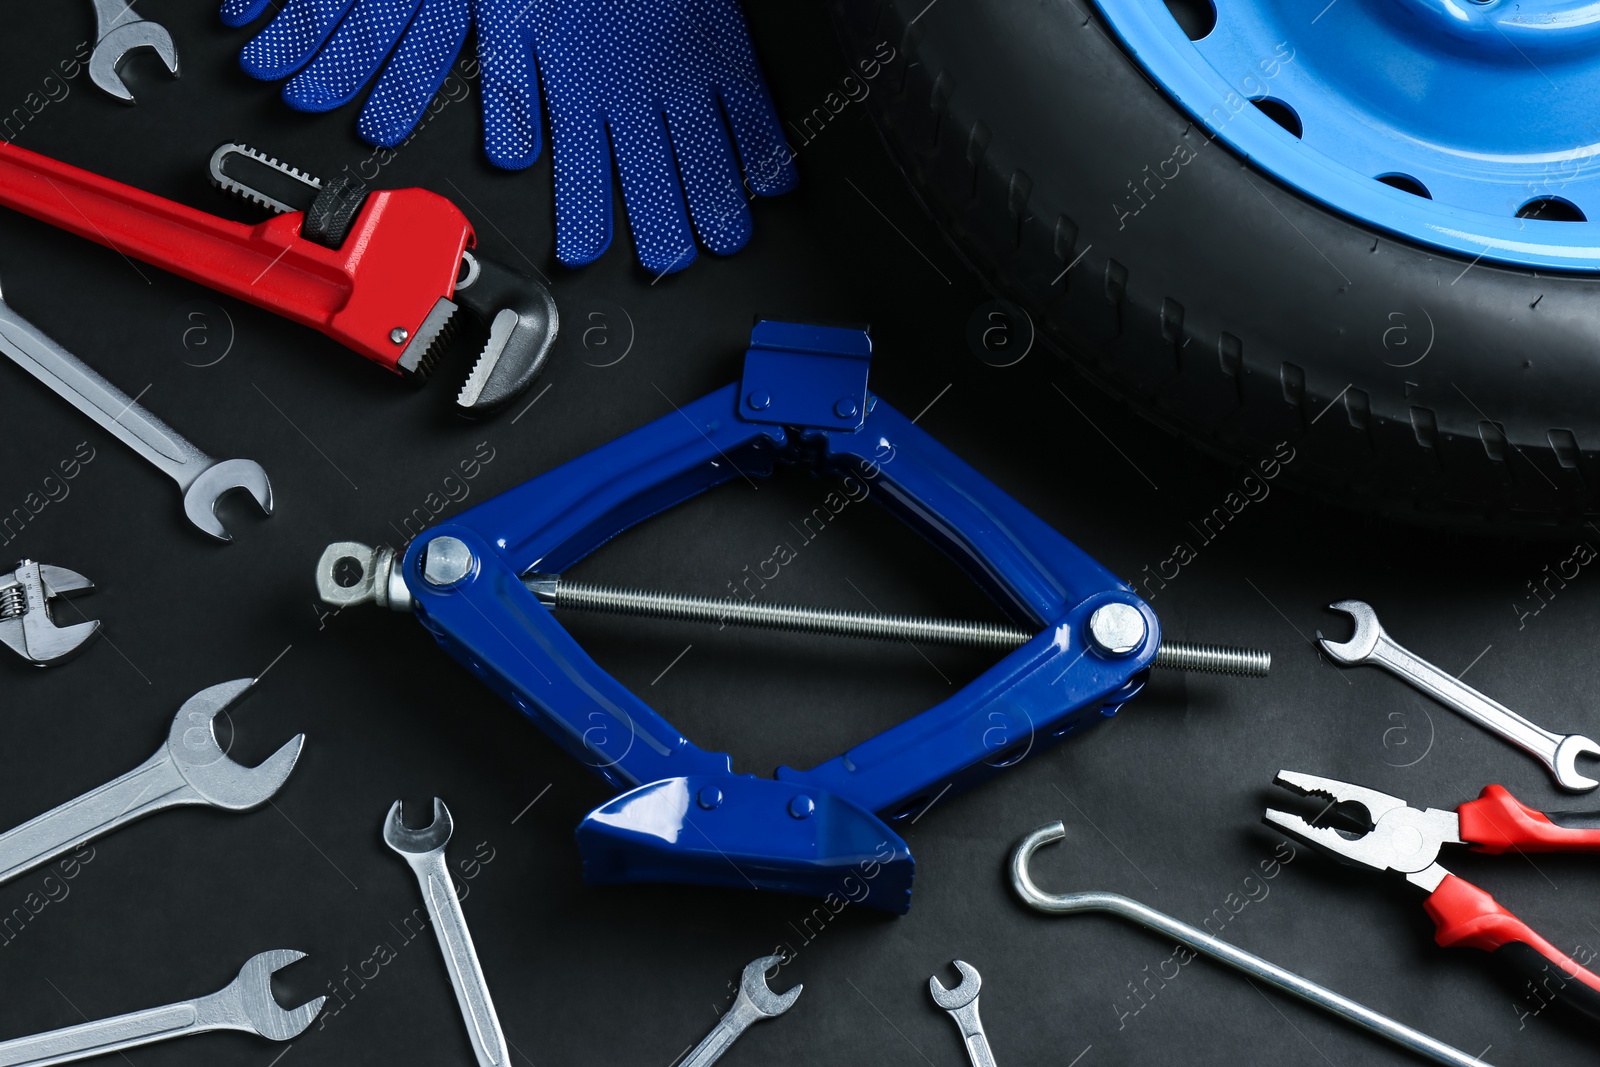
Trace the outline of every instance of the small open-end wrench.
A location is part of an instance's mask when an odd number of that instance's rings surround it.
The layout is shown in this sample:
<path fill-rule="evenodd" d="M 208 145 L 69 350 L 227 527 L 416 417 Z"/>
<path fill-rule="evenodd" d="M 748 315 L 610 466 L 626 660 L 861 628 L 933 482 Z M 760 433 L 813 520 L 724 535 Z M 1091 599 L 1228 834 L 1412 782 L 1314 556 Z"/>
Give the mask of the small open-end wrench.
<path fill-rule="evenodd" d="M 506 1043 L 448 867 L 444 851 L 453 832 L 453 819 L 443 801 L 435 797 L 433 821 L 426 827 L 414 830 L 406 827 L 402 819 L 402 802 L 397 800 L 390 808 L 383 827 L 383 838 L 388 847 L 405 859 L 418 880 L 479 1067 L 500 1067 L 507 1063 Z"/>
<path fill-rule="evenodd" d="M 173 720 L 166 743 L 139 767 L 0 836 L 0 884 L 128 823 L 167 808 L 182 805 L 204 805 L 230 812 L 245 812 L 266 803 L 285 782 L 295 765 L 305 737 L 298 734 L 257 767 L 245 767 L 231 760 L 215 738 L 214 718 L 250 692 L 255 679 L 238 679 L 202 690 L 184 703 Z"/>
<path fill-rule="evenodd" d="M 96 41 L 88 66 L 91 79 L 95 85 L 113 97 L 128 104 L 135 103 L 134 97 L 119 75 L 118 69 L 123 59 L 131 52 L 141 48 L 153 50 L 175 78 L 179 72 L 178 54 L 171 35 L 164 27 L 141 18 L 133 10 L 131 0 L 93 0 L 97 22 Z"/>
<path fill-rule="evenodd" d="M 803 990 L 803 984 L 798 984 L 781 994 L 773 993 L 767 984 L 766 972 L 782 963 L 781 955 L 769 955 L 752 961 L 743 969 L 739 990 L 734 1003 L 708 1035 L 679 1063 L 677 1067 L 710 1067 L 751 1024 L 780 1015 L 789 1009 Z"/>
<path fill-rule="evenodd" d="M 82 575 L 68 569 L 24 559 L 10 575 L 0 575 L 0 640 L 28 662 L 41 667 L 61 663 L 78 654 L 99 629 L 99 621 L 87 621 L 62 627 L 55 624 L 51 608 L 51 601 L 92 591 L 93 583 Z"/>
<path fill-rule="evenodd" d="M 936 975 L 929 978 L 929 989 L 935 1003 L 949 1014 L 958 1026 L 973 1067 L 997 1067 L 979 1015 L 979 995 L 982 979 L 976 968 L 959 959 L 952 962 L 962 979 L 954 989 L 947 989 Z"/>
<path fill-rule="evenodd" d="M 201 531 L 226 543 L 232 538 L 215 514 L 216 503 L 226 494 L 239 488 L 247 491 L 267 515 L 273 511 L 272 489 L 263 469 L 255 461 L 240 459 L 219 461 L 208 456 L 5 304 L 0 294 L 0 351 L 174 480 L 182 490 L 186 517 Z"/>
<path fill-rule="evenodd" d="M 271 993 L 271 974 L 306 956 L 297 950 L 281 949 L 260 953 L 247 961 L 235 979 L 219 992 L 181 1002 L 0 1042 L 0 1067 L 41 1067 L 87 1058 L 169 1039 L 224 1029 L 239 1030 L 277 1041 L 289 1041 L 305 1031 L 317 1016 L 326 998 L 320 996 L 290 1011 L 281 1007 Z"/>
<path fill-rule="evenodd" d="M 1578 793 L 1600 787 L 1600 782 L 1578 772 L 1576 765 L 1579 755 L 1600 756 L 1600 744 L 1583 735 L 1559 735 L 1542 728 L 1400 646 L 1384 631 L 1370 605 L 1358 600 L 1344 600 L 1331 604 L 1329 609 L 1349 614 L 1356 628 L 1351 638 L 1341 643 L 1319 637 L 1320 648 L 1341 665 L 1374 665 L 1384 668 L 1479 725 L 1529 752 L 1547 766 L 1559 787 Z"/>

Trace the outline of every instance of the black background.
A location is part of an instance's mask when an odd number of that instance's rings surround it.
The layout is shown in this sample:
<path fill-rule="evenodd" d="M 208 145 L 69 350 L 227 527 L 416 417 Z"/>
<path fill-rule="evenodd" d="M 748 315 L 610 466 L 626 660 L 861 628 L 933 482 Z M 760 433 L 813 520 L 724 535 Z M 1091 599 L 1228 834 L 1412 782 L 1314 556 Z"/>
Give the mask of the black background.
<path fill-rule="evenodd" d="M 1579 1062 L 1592 1027 L 1541 1007 L 1477 953 L 1437 949 L 1414 892 L 1302 852 L 1261 879 L 1282 839 L 1258 823 L 1279 766 L 1330 774 L 1449 809 L 1497 781 L 1537 808 L 1568 808 L 1538 764 L 1385 675 L 1333 668 L 1308 643 L 1318 628 L 1345 633 L 1321 605 L 1344 596 L 1368 598 L 1397 639 L 1551 729 L 1594 732 L 1592 635 L 1600 582 L 1584 570 L 1535 613 L 1526 583 L 1573 554 L 1573 543 L 1479 544 L 1308 505 L 1273 487 L 1207 545 L 1188 526 L 1221 504 L 1240 476 L 1181 448 L 1076 381 L 1042 349 L 1003 369 L 980 360 L 967 339 L 989 297 L 924 217 L 856 104 L 799 149 L 800 189 L 757 205 L 750 247 L 655 282 L 634 263 L 625 230 L 602 261 L 576 272 L 554 264 L 549 155 L 526 174 L 503 174 L 481 162 L 476 96 L 450 102 L 380 172 L 380 187 L 424 186 L 453 197 L 474 222 L 486 253 L 550 275 L 565 327 L 536 404 L 475 424 L 450 412 L 460 361 L 415 392 L 317 335 L 21 217 L 0 214 L 0 277 L 9 303 L 213 454 L 258 459 L 271 475 L 279 506 L 269 521 L 230 505 L 235 545 L 217 547 L 186 526 L 173 485 L 15 368 L 1 368 L 0 511 L 10 513 L 86 440 L 96 458 L 4 549 L 85 572 L 99 588 L 60 614 L 104 619 L 104 637 L 77 661 L 48 671 L 3 661 L 0 825 L 14 825 L 134 766 L 157 747 L 181 701 L 210 684 L 271 670 L 233 717 L 236 757 L 253 764 L 299 730 L 309 735 L 301 766 L 271 805 L 247 816 L 179 809 L 104 838 L 70 880 L 38 870 L 0 888 L 0 916 L 51 899 L 0 943 L 0 1036 L 25 1034 L 213 991 L 256 951 L 290 946 L 310 953 L 276 983 L 285 1004 L 322 994 L 389 943 L 396 956 L 291 1046 L 225 1033 L 131 1051 L 138 1067 L 185 1063 L 472 1062 L 432 935 L 406 943 L 394 928 L 420 904 L 414 879 L 378 838 L 388 804 L 446 798 L 458 824 L 451 858 L 472 860 L 465 910 L 517 1064 L 670 1063 L 715 1024 L 744 962 L 780 947 L 795 956 L 774 985 L 807 985 L 793 1010 L 743 1037 L 725 1063 L 962 1064 L 957 1032 L 925 990 L 959 956 L 984 974 L 983 1017 L 1000 1064 L 1415 1062 L 1394 1047 L 1198 959 L 1140 1007 L 1129 989 L 1173 954 L 1164 940 L 1107 917 L 1044 918 L 1011 897 L 1005 860 L 1022 833 L 1059 818 L 1070 835 L 1036 866 L 1047 888 L 1120 890 L 1190 922 L 1253 897 L 1225 926 L 1226 938 L 1494 1063 Z M 1266 646 L 1275 656 L 1269 681 L 1161 675 L 1116 719 L 936 808 L 906 831 L 919 865 L 911 913 L 898 919 L 851 907 L 817 931 L 809 899 L 681 887 L 586 888 L 571 830 L 609 791 L 450 661 L 412 620 L 371 610 L 325 615 L 314 601 L 313 563 L 331 540 L 400 541 L 399 524 L 481 447 L 493 451 L 466 498 L 478 502 L 734 379 L 753 314 L 874 325 L 873 389 L 1034 510 L 1129 580 L 1188 540 L 1199 553 L 1152 601 L 1170 638 Z M 126 67 L 140 104 L 126 109 L 58 68 L 93 31 L 90 4 L 4 3 L 0 114 L 55 96 L 21 127 L 15 142 L 220 215 L 257 217 L 209 188 L 203 165 L 215 143 L 242 138 L 325 176 L 368 159 L 351 111 L 302 117 L 236 70 L 244 33 L 224 30 L 208 4 L 142 3 L 179 41 L 184 74 L 173 83 L 146 57 Z M 970 653 L 577 617 L 568 624 L 598 659 L 704 747 L 732 752 L 739 770 L 812 765 L 934 703 L 987 665 Z M 737 482 L 619 537 L 573 571 L 577 578 L 717 595 L 822 498 L 822 483 L 781 477 L 754 490 Z M 996 618 L 995 611 L 954 568 L 874 506 L 851 507 L 785 571 L 767 595 L 810 604 Z M 1447 860 L 1568 951 L 1600 944 L 1599 869 L 1586 857 L 1451 857 Z M 850 65 L 818 5 L 750 5 L 751 27 L 781 113 L 809 113 Z"/>

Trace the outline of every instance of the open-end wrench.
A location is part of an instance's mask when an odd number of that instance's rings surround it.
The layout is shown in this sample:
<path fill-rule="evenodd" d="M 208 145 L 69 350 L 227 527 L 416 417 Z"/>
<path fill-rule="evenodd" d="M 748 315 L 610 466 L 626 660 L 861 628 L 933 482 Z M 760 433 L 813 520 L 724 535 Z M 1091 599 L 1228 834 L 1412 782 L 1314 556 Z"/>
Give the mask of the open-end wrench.
<path fill-rule="evenodd" d="M 959 959 L 953 961 L 953 965 L 961 975 L 961 980 L 954 989 L 947 989 L 936 975 L 929 978 L 929 989 L 935 1003 L 952 1017 L 961 1031 L 963 1040 L 973 1067 L 997 1067 L 979 1015 L 979 995 L 982 979 L 976 968 Z"/>
<path fill-rule="evenodd" d="M 96 86 L 115 98 L 129 104 L 135 103 L 134 97 L 119 75 L 118 69 L 123 59 L 134 50 L 148 48 L 154 51 L 175 78 L 179 72 L 178 54 L 171 35 L 164 27 L 141 18 L 133 11 L 131 0 L 94 0 L 97 27 L 95 44 L 88 66 L 91 79 Z"/>
<path fill-rule="evenodd" d="M 1580 755 L 1600 756 L 1600 744 L 1583 735 L 1558 735 L 1542 728 L 1405 649 L 1386 634 L 1370 605 L 1358 600 L 1344 600 L 1331 604 L 1329 609 L 1349 614 L 1356 628 L 1351 638 L 1341 643 L 1319 637 L 1320 648 L 1341 665 L 1373 665 L 1383 667 L 1445 705 L 1538 758 L 1548 768 L 1559 786 L 1575 793 L 1600 787 L 1600 782 L 1577 772 L 1576 761 Z"/>
<path fill-rule="evenodd" d="M 247 490 L 267 515 L 274 508 L 271 487 L 264 470 L 255 461 L 240 459 L 219 461 L 208 456 L 18 314 L 0 297 L 0 351 L 173 479 L 181 488 L 186 516 L 201 531 L 225 543 L 232 538 L 215 514 L 215 506 L 224 495 L 236 489 Z"/>
<path fill-rule="evenodd" d="M 285 782 L 295 765 L 305 737 L 298 734 L 257 767 L 245 767 L 231 760 L 216 739 L 213 719 L 249 692 L 255 679 L 238 679 L 202 690 L 184 703 L 173 720 L 166 743 L 148 760 L 116 779 L 0 835 L 0 884 L 128 823 L 167 808 L 182 805 L 204 805 L 232 812 L 245 812 L 266 803 Z"/>
<path fill-rule="evenodd" d="M 789 1009 L 803 990 L 803 984 L 798 984 L 780 995 L 772 992 L 767 984 L 766 972 L 782 963 L 781 955 L 769 955 L 752 961 L 743 969 L 739 990 L 734 1003 L 708 1035 L 679 1063 L 677 1067 L 707 1067 L 716 1061 L 751 1024 L 780 1015 Z"/>
<path fill-rule="evenodd" d="M 28 662 L 40 666 L 57 664 L 74 657 L 99 630 L 99 621 L 87 621 L 66 626 L 55 625 L 51 609 L 51 601 L 92 591 L 93 583 L 82 575 L 68 569 L 24 559 L 10 575 L 0 575 L 0 642 L 10 647 Z"/>
<path fill-rule="evenodd" d="M 453 831 L 453 819 L 443 801 L 435 797 L 432 823 L 422 829 L 408 829 L 402 819 L 402 802 L 397 800 L 390 808 L 383 827 L 383 839 L 390 849 L 405 859 L 418 880 L 479 1067 L 500 1067 L 507 1062 L 506 1043 L 446 861 L 445 850 Z"/>
<path fill-rule="evenodd" d="M 0 1042 L 0 1067 L 39 1067 L 73 1061 L 164 1040 L 222 1029 L 240 1030 L 276 1041 L 287 1041 L 304 1032 L 315 1019 L 326 998 L 320 996 L 290 1011 L 281 1007 L 271 993 L 271 974 L 304 957 L 304 953 L 287 948 L 263 952 L 248 960 L 232 983 L 216 993 L 169 1005 Z"/>

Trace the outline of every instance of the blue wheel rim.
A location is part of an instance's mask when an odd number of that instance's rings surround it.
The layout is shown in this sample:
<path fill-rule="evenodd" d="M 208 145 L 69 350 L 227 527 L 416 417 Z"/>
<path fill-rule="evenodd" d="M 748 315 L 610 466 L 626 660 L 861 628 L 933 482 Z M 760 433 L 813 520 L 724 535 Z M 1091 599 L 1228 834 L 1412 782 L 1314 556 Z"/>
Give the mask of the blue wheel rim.
<path fill-rule="evenodd" d="M 1132 57 L 1197 124 L 1287 186 L 1353 220 L 1467 258 L 1538 269 L 1600 271 L 1600 4 L 1586 0 L 1215 0 L 1216 25 L 1192 42 L 1162 0 L 1094 0 Z M 1147 172 L 1132 176 L 1117 213 L 1136 212 L 1197 153 L 1191 139 Z M 1268 115 L 1283 106 L 1299 121 L 1299 137 Z"/>

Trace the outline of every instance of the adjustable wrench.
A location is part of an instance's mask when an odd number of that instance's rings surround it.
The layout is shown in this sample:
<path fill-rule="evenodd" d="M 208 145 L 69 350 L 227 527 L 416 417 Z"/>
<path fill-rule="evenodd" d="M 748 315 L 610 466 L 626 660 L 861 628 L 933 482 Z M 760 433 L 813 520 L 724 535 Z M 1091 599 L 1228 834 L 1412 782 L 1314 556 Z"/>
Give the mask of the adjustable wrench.
<path fill-rule="evenodd" d="M 213 719 L 248 693 L 255 679 L 239 679 L 207 688 L 183 703 L 172 723 L 166 743 L 139 767 L 0 836 L 0 884 L 130 822 L 173 806 L 200 804 L 232 812 L 247 811 L 266 803 L 282 786 L 295 766 L 305 735 L 297 735 L 256 768 L 246 767 L 231 760 L 216 739 Z"/>
<path fill-rule="evenodd" d="M 1445 705 L 1531 754 L 1545 764 L 1560 787 L 1575 792 L 1594 789 L 1600 782 L 1579 773 L 1575 765 L 1579 755 L 1600 756 L 1600 744 L 1583 735 L 1559 735 L 1540 727 L 1403 648 L 1385 633 L 1370 605 L 1358 600 L 1344 600 L 1330 605 L 1330 609 L 1350 614 L 1356 630 L 1348 641 L 1336 642 L 1319 636 L 1319 645 L 1333 660 L 1344 665 L 1373 665 L 1383 667 Z"/>
<path fill-rule="evenodd" d="M 679 1063 L 677 1067 L 710 1067 L 752 1023 L 776 1017 L 789 1009 L 803 990 L 803 985 L 798 984 L 782 994 L 773 993 L 767 985 L 765 972 L 783 961 L 778 954 L 757 959 L 747 964 L 742 973 L 740 987 L 735 1002 L 709 1034 Z"/>
<path fill-rule="evenodd" d="M 952 1017 L 961 1031 L 963 1040 L 973 1067 L 997 1067 L 979 1015 L 979 996 L 982 978 L 976 968 L 961 960 L 954 960 L 953 965 L 961 975 L 961 980 L 954 989 L 947 989 L 936 975 L 929 978 L 929 989 L 935 1003 Z"/>
<path fill-rule="evenodd" d="M 435 797 L 433 822 L 421 829 L 411 830 L 402 822 L 402 801 L 394 801 L 383 826 L 383 838 L 388 847 L 406 860 L 418 880 L 446 965 L 479 1067 L 502 1067 L 507 1061 L 506 1043 L 446 861 L 445 850 L 453 831 L 453 819 L 443 801 Z"/>
<path fill-rule="evenodd" d="M 0 295 L 0 351 L 176 481 L 183 493 L 185 514 L 199 530 L 225 543 L 232 539 L 214 512 L 220 497 L 236 489 L 246 489 L 265 513 L 271 514 L 273 505 L 270 483 L 259 463 L 241 459 L 218 461 L 205 454 L 5 304 Z"/>
<path fill-rule="evenodd" d="M 178 55 L 170 33 L 162 26 L 141 18 L 133 11 L 131 0 L 93 0 L 96 17 L 96 43 L 90 57 L 88 67 L 91 79 L 96 86 L 115 98 L 129 104 L 135 103 L 133 96 L 121 79 L 117 69 L 128 53 L 141 48 L 152 49 L 175 78 L 179 73 Z"/>
<path fill-rule="evenodd" d="M 271 995 L 271 974 L 304 957 L 304 953 L 287 948 L 263 952 L 248 960 L 232 983 L 218 992 L 182 1002 L 72 1026 L 49 1032 L 0 1042 L 0 1067 L 47 1067 L 168 1039 L 222 1029 L 240 1030 L 276 1041 L 288 1041 L 308 1029 L 326 999 L 320 996 L 292 1010 L 284 1010 Z"/>
<path fill-rule="evenodd" d="M 97 620 L 63 626 L 56 626 L 51 609 L 51 601 L 92 591 L 93 583 L 82 575 L 68 569 L 24 559 L 10 575 L 0 575 L 0 642 L 10 647 L 28 662 L 41 667 L 64 662 L 79 653 L 100 628 Z"/>

